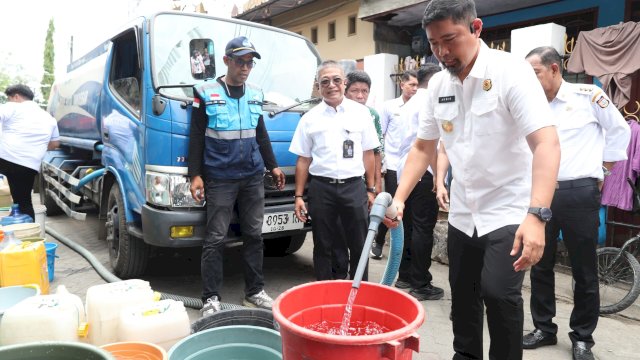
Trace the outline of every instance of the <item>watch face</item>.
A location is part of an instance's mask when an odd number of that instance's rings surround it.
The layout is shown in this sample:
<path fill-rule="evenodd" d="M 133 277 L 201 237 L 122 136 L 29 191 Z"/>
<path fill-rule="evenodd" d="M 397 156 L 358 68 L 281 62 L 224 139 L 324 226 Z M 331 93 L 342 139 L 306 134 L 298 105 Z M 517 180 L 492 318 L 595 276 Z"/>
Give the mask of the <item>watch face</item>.
<path fill-rule="evenodd" d="M 552 216 L 552 211 L 548 208 L 540 208 L 540 216 L 543 221 L 547 222 L 551 220 Z"/>

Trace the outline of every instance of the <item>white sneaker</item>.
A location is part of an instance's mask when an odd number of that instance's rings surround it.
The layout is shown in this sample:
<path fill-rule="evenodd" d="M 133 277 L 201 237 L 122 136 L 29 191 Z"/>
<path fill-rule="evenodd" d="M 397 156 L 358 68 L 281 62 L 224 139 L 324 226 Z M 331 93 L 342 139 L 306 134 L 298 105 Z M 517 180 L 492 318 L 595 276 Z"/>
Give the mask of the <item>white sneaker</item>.
<path fill-rule="evenodd" d="M 260 292 L 251 296 L 246 296 L 243 301 L 243 305 L 249 307 L 260 308 L 270 310 L 272 309 L 273 299 L 269 296 L 267 294 L 263 289 Z"/>
<path fill-rule="evenodd" d="M 210 316 L 217 312 L 221 310 L 221 305 L 218 296 L 213 296 L 209 298 L 208 298 L 200 311 L 201 317 L 205 317 Z"/>

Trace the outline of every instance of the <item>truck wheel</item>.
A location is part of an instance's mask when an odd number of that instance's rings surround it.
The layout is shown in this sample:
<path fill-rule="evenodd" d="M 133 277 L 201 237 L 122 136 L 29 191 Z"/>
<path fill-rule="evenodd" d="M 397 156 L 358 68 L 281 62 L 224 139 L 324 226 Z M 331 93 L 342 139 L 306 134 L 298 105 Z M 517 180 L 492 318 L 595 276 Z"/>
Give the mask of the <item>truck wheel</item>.
<path fill-rule="evenodd" d="M 128 232 L 126 222 L 123 197 L 117 184 L 114 184 L 111 188 L 108 199 L 107 206 L 107 218 L 105 224 L 106 238 L 109 251 L 110 263 L 115 275 L 124 279 L 135 277 L 144 273 L 147 265 L 149 253 L 149 246 L 141 239 L 136 238 Z"/>
<path fill-rule="evenodd" d="M 270 257 L 280 257 L 295 253 L 297 251 L 301 248 L 304 243 L 305 238 L 307 234 L 301 234 L 292 236 L 267 239 L 264 240 L 264 255 Z"/>
<path fill-rule="evenodd" d="M 63 213 L 62 209 L 59 207 L 52 197 L 48 195 L 46 190 L 49 188 L 46 183 L 43 174 L 39 172 L 38 178 L 40 203 L 46 207 L 46 212 L 48 216 L 53 216 L 58 215 Z"/>

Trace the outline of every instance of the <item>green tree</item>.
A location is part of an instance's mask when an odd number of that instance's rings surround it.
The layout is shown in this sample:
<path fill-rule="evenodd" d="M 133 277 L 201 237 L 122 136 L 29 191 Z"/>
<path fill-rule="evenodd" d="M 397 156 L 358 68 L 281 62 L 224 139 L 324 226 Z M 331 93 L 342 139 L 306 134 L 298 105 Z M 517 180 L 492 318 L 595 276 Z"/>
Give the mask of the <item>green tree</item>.
<path fill-rule="evenodd" d="M 55 30 L 53 18 L 50 18 L 49 24 L 46 36 L 44 52 L 44 59 L 43 64 L 44 72 L 41 83 L 41 90 L 44 102 L 48 101 L 51 88 L 55 80 L 54 75 L 54 62 L 55 54 L 53 41 L 53 37 Z"/>

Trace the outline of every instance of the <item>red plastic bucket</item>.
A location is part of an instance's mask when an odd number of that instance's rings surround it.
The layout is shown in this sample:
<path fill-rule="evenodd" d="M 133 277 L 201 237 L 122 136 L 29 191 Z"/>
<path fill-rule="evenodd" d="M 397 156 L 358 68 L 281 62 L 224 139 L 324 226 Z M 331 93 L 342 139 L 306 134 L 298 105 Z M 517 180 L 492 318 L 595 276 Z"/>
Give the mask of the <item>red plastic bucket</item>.
<path fill-rule="evenodd" d="M 288 360 L 364 359 L 368 360 L 381 359 L 412 359 L 413 351 L 419 352 L 419 336 L 416 331 L 424 321 L 425 315 L 423 307 L 416 299 L 405 293 L 388 286 L 366 282 L 362 283 L 353 306 L 352 321 L 373 321 L 389 329 L 386 333 L 376 335 L 354 336 L 329 335 L 310 330 L 304 327 L 322 321 L 338 322 L 342 320 L 347 299 L 351 290 L 352 281 L 320 281 L 297 286 L 283 293 L 275 300 L 273 307 L 274 319 L 279 323 L 283 347 L 283 359 Z"/>

